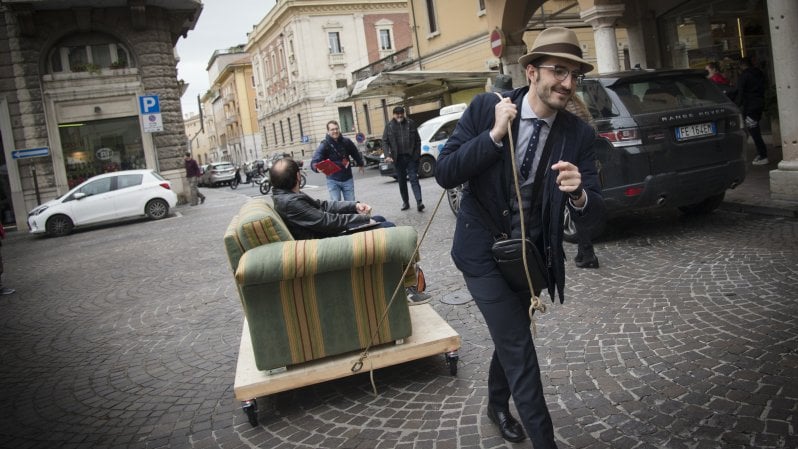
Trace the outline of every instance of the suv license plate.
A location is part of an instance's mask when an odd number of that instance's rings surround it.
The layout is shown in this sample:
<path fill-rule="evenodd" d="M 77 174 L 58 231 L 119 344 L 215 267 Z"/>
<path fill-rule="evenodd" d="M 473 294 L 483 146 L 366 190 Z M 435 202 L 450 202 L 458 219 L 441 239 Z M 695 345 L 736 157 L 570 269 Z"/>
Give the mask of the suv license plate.
<path fill-rule="evenodd" d="M 713 136 L 717 134 L 715 122 L 707 122 L 709 123 L 696 124 L 683 126 L 675 128 L 676 139 L 680 141 L 707 136 Z"/>

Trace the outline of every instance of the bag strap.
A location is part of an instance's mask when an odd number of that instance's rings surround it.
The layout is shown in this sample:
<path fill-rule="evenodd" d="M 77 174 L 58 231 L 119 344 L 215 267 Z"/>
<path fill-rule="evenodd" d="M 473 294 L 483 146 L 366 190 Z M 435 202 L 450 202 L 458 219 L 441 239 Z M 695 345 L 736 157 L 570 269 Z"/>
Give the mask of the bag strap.
<path fill-rule="evenodd" d="M 522 239 L 526 240 L 526 232 L 523 205 L 520 187 L 514 142 L 514 138 L 512 132 L 512 122 L 508 120 L 507 127 L 513 178 L 517 202 L 519 210 L 521 233 Z M 531 297 L 530 300 L 529 316 L 533 326 L 533 331 L 536 335 L 536 327 L 534 317 L 535 310 L 540 310 L 542 314 L 546 312 L 546 307 L 539 297 L 535 295 L 532 281 L 528 266 L 527 245 L 523 243 L 522 248 L 522 259 L 525 273 Z M 500 93 L 496 92 L 500 102 L 505 98 Z M 535 181 L 539 182 L 542 180 L 538 179 Z"/>

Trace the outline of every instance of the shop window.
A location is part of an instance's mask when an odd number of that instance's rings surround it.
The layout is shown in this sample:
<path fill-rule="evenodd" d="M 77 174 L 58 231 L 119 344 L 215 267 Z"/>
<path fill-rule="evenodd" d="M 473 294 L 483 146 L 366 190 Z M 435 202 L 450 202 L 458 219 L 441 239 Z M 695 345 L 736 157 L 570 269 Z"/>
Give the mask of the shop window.
<path fill-rule="evenodd" d="M 98 174 L 122 170 L 146 168 L 138 118 L 134 116 L 121 118 L 80 123 L 71 123 L 59 124 L 59 130 L 68 183 L 71 188 Z"/>
<path fill-rule="evenodd" d="M 110 36 L 98 33 L 85 33 L 68 37 L 64 39 L 51 49 L 49 61 L 50 65 L 49 69 L 51 73 L 72 72 L 90 72 L 105 69 L 118 69 L 132 66 L 132 58 L 126 47 L 120 42 Z"/>

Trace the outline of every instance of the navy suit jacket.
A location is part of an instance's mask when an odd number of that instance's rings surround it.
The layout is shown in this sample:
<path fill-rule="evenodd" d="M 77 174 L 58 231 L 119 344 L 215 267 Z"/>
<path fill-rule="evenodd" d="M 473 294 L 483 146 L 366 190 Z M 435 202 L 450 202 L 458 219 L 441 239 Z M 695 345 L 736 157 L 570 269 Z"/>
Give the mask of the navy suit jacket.
<path fill-rule="evenodd" d="M 500 100 L 493 92 L 476 96 L 459 121 L 457 127 L 440 154 L 436 166 L 435 174 L 437 182 L 444 188 L 453 188 L 464 183 L 468 183 L 462 194 L 451 254 L 456 266 L 467 276 L 483 276 L 496 267 L 491 250 L 495 239 L 492 231 L 482 221 L 483 214 L 476 201 L 487 209 L 488 214 L 499 230 L 509 235 L 511 230 L 511 200 L 515 194 L 509 150 L 509 135 L 504 138 L 502 148 L 496 148 L 489 134 L 495 120 L 494 107 Z M 550 159 L 547 163 L 549 167 L 559 160 L 570 162 L 577 166 L 581 174 L 583 186 L 588 196 L 587 205 L 581 213 L 572 208 L 571 212 L 583 233 L 602 223 L 605 217 L 605 209 L 596 169 L 594 145 L 599 143 L 592 127 L 569 112 L 563 110 L 558 112 L 545 144 L 552 147 Z M 542 234 L 538 242 L 544 262 L 548 267 L 548 290 L 553 302 L 557 290 L 562 303 L 565 276 L 563 243 L 563 223 L 564 207 L 571 207 L 566 194 L 560 191 L 556 185 L 557 172 L 550 169 L 545 172 L 542 208 L 532 212 L 541 214 Z M 518 114 L 512 124 L 512 135 L 517 138 L 523 98 L 528 90 L 528 85 L 505 94 L 517 105 Z"/>

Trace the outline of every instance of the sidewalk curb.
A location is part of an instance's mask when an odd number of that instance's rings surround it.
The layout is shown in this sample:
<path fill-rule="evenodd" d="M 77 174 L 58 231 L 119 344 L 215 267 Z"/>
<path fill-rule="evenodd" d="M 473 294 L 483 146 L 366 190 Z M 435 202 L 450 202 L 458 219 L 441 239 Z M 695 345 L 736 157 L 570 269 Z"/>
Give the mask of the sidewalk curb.
<path fill-rule="evenodd" d="M 773 216 L 779 216 L 793 218 L 798 218 L 798 206 L 790 206 L 786 205 L 783 207 L 760 205 L 732 202 L 723 202 L 718 209 L 729 211 L 755 214 Z"/>

